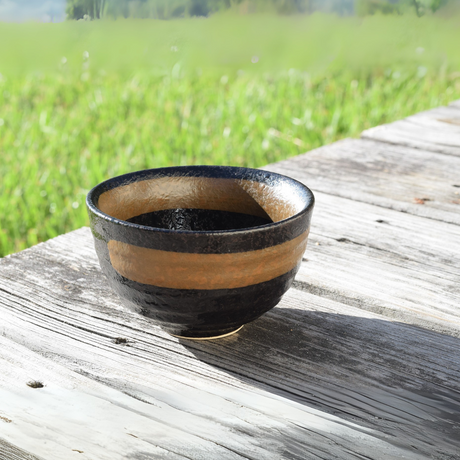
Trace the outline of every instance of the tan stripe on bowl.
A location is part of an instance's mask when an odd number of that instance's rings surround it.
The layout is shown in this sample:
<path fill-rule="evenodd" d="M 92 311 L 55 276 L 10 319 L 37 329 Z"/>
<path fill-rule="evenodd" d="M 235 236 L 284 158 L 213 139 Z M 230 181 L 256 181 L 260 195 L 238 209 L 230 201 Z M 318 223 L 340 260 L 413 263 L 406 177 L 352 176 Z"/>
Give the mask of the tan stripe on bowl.
<path fill-rule="evenodd" d="M 300 261 L 306 248 L 308 230 L 294 239 L 281 244 L 264 249 L 240 253 L 220 254 L 210 254 L 178 253 L 139 247 L 113 240 L 109 241 L 108 246 L 112 266 L 117 272 L 126 278 L 136 282 L 165 288 L 184 289 L 201 289 L 206 290 L 239 288 L 268 281 L 284 274 L 295 268 Z"/>
<path fill-rule="evenodd" d="M 302 201 L 292 196 L 284 196 L 287 192 L 281 187 L 274 187 L 255 181 L 197 177 L 163 177 L 135 182 L 107 191 L 100 195 L 97 206 L 104 213 L 124 221 L 142 214 L 161 210 L 183 208 L 217 210 L 243 213 L 271 219 L 275 222 L 291 217 L 303 209 Z"/>

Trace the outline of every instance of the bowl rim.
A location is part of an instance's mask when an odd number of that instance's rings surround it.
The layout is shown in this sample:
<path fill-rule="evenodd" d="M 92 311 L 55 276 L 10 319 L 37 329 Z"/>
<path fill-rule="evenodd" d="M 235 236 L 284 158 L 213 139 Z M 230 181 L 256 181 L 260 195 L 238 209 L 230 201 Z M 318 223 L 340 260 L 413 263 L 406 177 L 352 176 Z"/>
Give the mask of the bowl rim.
<path fill-rule="evenodd" d="M 291 177 L 278 173 L 262 169 L 232 166 L 204 165 L 192 165 L 188 166 L 173 166 L 140 170 L 116 176 L 103 181 L 96 185 L 87 193 L 86 200 L 86 204 L 87 208 L 91 213 L 104 220 L 124 227 L 157 233 L 157 232 L 169 234 L 189 234 L 212 235 L 257 232 L 270 229 L 293 221 L 308 213 L 313 209 L 315 202 L 315 198 L 313 192 L 303 183 Z M 302 210 L 290 217 L 279 221 L 257 226 L 237 229 L 195 231 L 197 230 L 183 230 L 169 229 L 147 226 L 134 223 L 119 219 L 102 212 L 95 204 L 93 198 L 100 190 L 106 188 L 109 190 L 117 187 L 107 187 L 124 179 L 128 182 L 130 178 L 147 177 L 153 172 L 188 171 L 201 171 L 204 169 L 210 172 L 214 170 L 237 173 L 250 172 L 261 174 L 265 173 L 278 178 L 282 180 L 291 182 L 305 192 L 307 196 L 307 203 Z"/>

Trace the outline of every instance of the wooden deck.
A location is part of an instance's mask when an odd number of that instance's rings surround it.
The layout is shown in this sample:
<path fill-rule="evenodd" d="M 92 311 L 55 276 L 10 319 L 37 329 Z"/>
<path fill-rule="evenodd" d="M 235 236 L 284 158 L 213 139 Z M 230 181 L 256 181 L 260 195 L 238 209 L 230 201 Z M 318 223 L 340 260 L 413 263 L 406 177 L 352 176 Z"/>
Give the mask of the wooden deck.
<path fill-rule="evenodd" d="M 460 459 L 460 101 L 391 124 L 370 129 L 358 140 L 348 139 L 264 168 L 302 180 L 315 192 L 317 200 L 307 252 L 295 284 L 277 307 L 229 338 L 196 343 L 171 337 L 146 319 L 125 311 L 100 272 L 89 229 L 84 228 L 0 260 L 0 460 L 34 460 L 263 459 Z"/>

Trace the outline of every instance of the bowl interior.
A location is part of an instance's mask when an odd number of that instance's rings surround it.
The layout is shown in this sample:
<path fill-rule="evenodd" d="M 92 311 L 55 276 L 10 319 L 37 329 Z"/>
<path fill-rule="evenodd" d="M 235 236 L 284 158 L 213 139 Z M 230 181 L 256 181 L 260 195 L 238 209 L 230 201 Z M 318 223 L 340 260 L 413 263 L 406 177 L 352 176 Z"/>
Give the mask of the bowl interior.
<path fill-rule="evenodd" d="M 95 190 L 93 202 L 101 212 L 112 218 L 146 226 L 175 230 L 208 231 L 240 229 L 264 225 L 284 220 L 294 216 L 308 207 L 312 200 L 311 193 L 301 184 L 287 177 L 262 171 L 243 168 L 201 166 L 169 168 L 133 173 L 106 181 L 99 190 Z"/>

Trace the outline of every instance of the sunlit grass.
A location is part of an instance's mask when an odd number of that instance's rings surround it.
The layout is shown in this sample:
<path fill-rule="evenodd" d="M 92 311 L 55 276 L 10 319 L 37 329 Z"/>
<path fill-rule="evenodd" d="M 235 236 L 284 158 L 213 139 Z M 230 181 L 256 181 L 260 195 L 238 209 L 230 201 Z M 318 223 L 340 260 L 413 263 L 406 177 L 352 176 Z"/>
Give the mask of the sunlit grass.
<path fill-rule="evenodd" d="M 184 31 L 194 29 L 198 35 L 189 42 L 179 35 L 178 22 L 161 23 L 158 31 L 150 32 L 145 21 L 137 34 L 129 22 L 121 24 L 118 35 L 113 23 L 59 25 L 60 29 L 23 46 L 15 45 L 21 57 L 0 47 L 0 128 L 0 256 L 17 251 L 88 223 L 84 201 L 87 191 L 102 180 L 125 172 L 154 167 L 187 164 L 222 164 L 257 167 L 295 155 L 348 136 L 357 136 L 366 128 L 391 121 L 460 98 L 460 81 L 454 54 L 439 57 L 432 42 L 443 43 L 440 37 L 426 36 L 423 44 L 416 36 L 400 53 L 394 51 L 394 66 L 388 57 L 369 58 L 360 67 L 348 48 L 326 65 L 327 50 L 337 45 L 332 41 L 321 51 L 318 44 L 325 35 L 318 25 L 339 20 L 335 18 L 319 18 L 315 27 L 303 32 L 299 24 L 285 40 L 303 39 L 302 45 L 313 49 L 305 53 L 310 61 L 302 61 L 300 48 L 283 57 L 278 46 L 269 65 L 262 62 L 269 59 L 267 38 L 249 43 L 244 53 L 237 47 L 227 47 L 231 62 L 217 55 L 218 40 L 208 47 L 195 45 L 216 34 L 205 29 L 219 25 L 201 20 L 199 33 L 195 21 L 186 22 Z M 354 35 L 365 32 L 337 22 L 344 46 L 354 46 L 357 53 L 364 53 L 369 47 L 358 47 Z M 129 30 L 133 44 L 144 40 L 151 51 L 143 58 L 127 47 L 119 47 L 124 30 Z M 10 25 L 10 44 L 17 40 L 14 27 L 41 28 L 42 24 Z M 61 36 L 62 40 L 50 47 L 40 63 L 40 46 Z M 34 48 L 38 54 L 33 61 L 40 72 L 32 71 L 28 57 Z M 221 45 L 232 36 L 232 31 L 221 28 Z M 280 19 L 280 28 L 289 35 L 285 19 Z M 71 34 L 83 36 L 83 42 L 69 40 Z M 155 43 L 149 33 L 164 36 Z M 412 59 L 403 64 L 410 47 Z M 0 25 L 0 39 L 5 32 L 4 25 Z M 427 24 L 438 30 L 437 22 Z M 381 36 L 376 46 L 384 46 Z M 254 64 L 250 61 L 255 55 L 259 60 Z M 264 71 L 255 71 L 258 64 Z"/>

